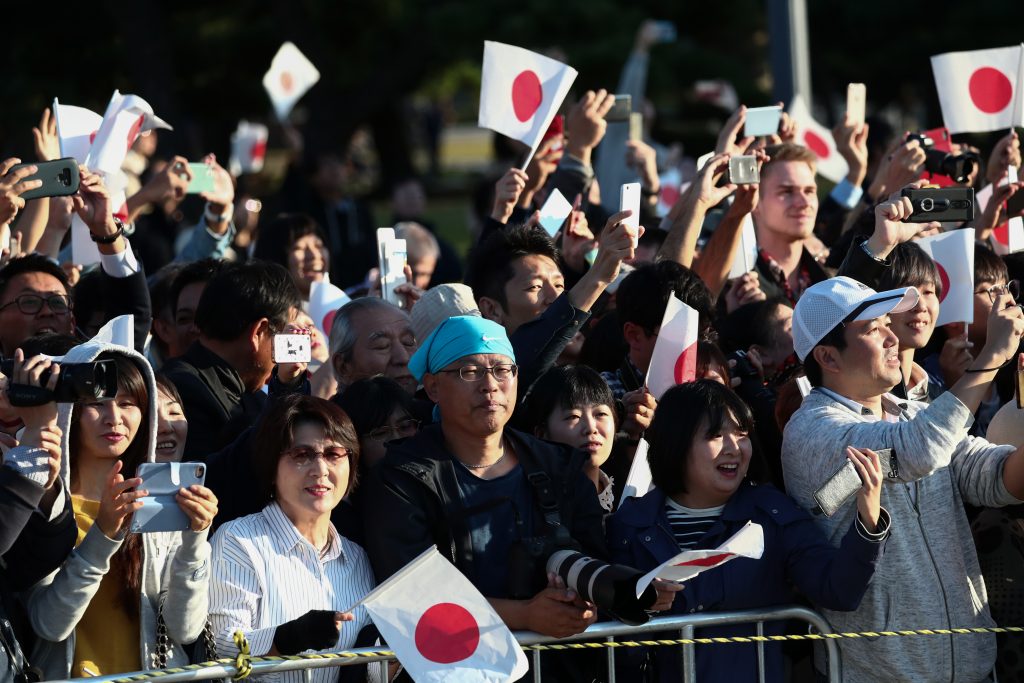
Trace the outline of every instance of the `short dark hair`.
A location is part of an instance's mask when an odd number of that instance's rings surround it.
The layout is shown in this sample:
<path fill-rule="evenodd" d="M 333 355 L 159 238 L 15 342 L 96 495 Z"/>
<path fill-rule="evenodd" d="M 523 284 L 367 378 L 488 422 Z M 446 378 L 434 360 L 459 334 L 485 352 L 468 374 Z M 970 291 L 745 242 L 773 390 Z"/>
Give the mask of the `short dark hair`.
<path fill-rule="evenodd" d="M 845 336 L 846 329 L 845 325 L 841 323 L 827 333 L 815 346 L 832 346 L 842 352 L 847 346 L 847 342 Z M 811 386 L 821 386 L 823 377 L 822 369 L 813 356 L 813 352 L 814 346 L 807 355 L 803 362 L 804 372 Z"/>
<path fill-rule="evenodd" d="M 505 285 L 514 277 L 513 263 L 523 257 L 533 255 L 546 256 L 558 265 L 559 253 L 548 234 L 541 227 L 530 227 L 523 225 L 514 225 L 494 232 L 482 241 L 471 253 L 467 265 L 464 283 L 472 289 L 477 300 L 484 296 L 496 301 L 503 307 L 508 306 L 505 294 Z"/>
<path fill-rule="evenodd" d="M 165 265 L 147 279 L 147 283 L 149 291 L 153 318 L 166 317 L 164 313 L 169 313 L 171 319 L 174 319 L 176 300 L 173 296 L 174 279 L 188 264 L 180 262 L 173 262 Z"/>
<path fill-rule="evenodd" d="M 792 307 L 786 298 L 779 296 L 742 305 L 726 316 L 720 323 L 718 327 L 721 342 L 730 350 L 747 350 L 754 345 L 769 347 L 777 343 L 780 331 L 775 322 L 776 314 L 780 307 Z"/>
<path fill-rule="evenodd" d="M 313 234 L 320 238 L 324 245 L 328 244 L 326 234 L 311 216 L 301 213 L 281 213 L 267 224 L 261 227 L 253 252 L 253 258 L 281 265 L 287 267 L 288 261 L 288 252 L 292 244 L 299 239 L 307 235 Z"/>
<path fill-rule="evenodd" d="M 542 375 L 531 387 L 522 407 L 526 412 L 526 421 L 524 426 L 531 431 L 544 427 L 553 411 L 559 408 L 568 409 L 580 406 L 601 404 L 610 406 L 614 415 L 616 406 L 614 397 L 608 385 L 598 372 L 584 365 L 568 365 L 553 367 Z"/>
<path fill-rule="evenodd" d="M 42 272 L 51 275 L 59 280 L 68 296 L 72 298 L 72 288 L 69 283 L 68 277 L 62 268 L 47 257 L 37 253 L 30 253 L 9 261 L 0 271 L 0 299 L 4 298 L 7 287 L 16 276 L 27 273 Z"/>
<path fill-rule="evenodd" d="M 155 375 L 155 383 L 158 390 L 161 390 L 181 406 L 184 406 L 180 393 L 171 379 L 161 372 Z"/>
<path fill-rule="evenodd" d="M 669 497 L 685 491 L 685 471 L 694 441 L 699 437 L 709 436 L 721 428 L 730 417 L 744 431 L 753 432 L 753 416 L 747 404 L 730 389 L 713 380 L 700 380 L 670 388 L 660 399 L 651 424 L 644 434 L 649 445 L 648 458 L 653 483 Z"/>
<path fill-rule="evenodd" d="M 974 255 L 974 284 L 985 282 L 996 283 L 1001 281 L 1005 283 L 1009 279 L 1007 266 L 1003 260 L 989 248 L 981 245 L 976 245 Z"/>
<path fill-rule="evenodd" d="M 896 246 L 890 257 L 892 265 L 883 271 L 878 283 L 878 290 L 882 291 L 904 287 L 916 287 L 930 283 L 935 285 L 937 294 L 941 295 L 942 284 L 936 264 L 931 258 L 920 246 L 913 242 L 905 242 Z"/>
<path fill-rule="evenodd" d="M 280 265 L 257 261 L 247 263 L 225 265 L 207 284 L 197 308 L 195 322 L 203 336 L 220 341 L 232 341 L 238 339 L 249 326 L 263 318 L 268 318 L 272 331 L 280 331 L 288 323 L 291 309 L 301 308 L 301 298 L 286 269 Z"/>
<path fill-rule="evenodd" d="M 379 376 L 358 380 L 330 399 L 349 415 L 358 436 L 364 437 L 370 432 L 386 424 L 393 413 L 397 410 L 401 410 L 413 417 L 415 410 L 412 396 L 404 388 L 391 378 Z"/>
<path fill-rule="evenodd" d="M 337 443 L 348 450 L 349 470 L 346 496 L 350 495 L 358 480 L 359 440 L 351 420 L 340 407 L 328 400 L 300 394 L 290 394 L 279 399 L 264 415 L 257 424 L 252 436 L 253 450 L 252 466 L 257 482 L 255 494 L 262 510 L 275 496 L 275 480 L 279 461 L 285 451 L 292 445 L 294 427 L 306 423 L 314 423 L 323 427 L 326 439 Z"/>
<path fill-rule="evenodd" d="M 172 281 L 169 304 L 171 310 L 172 318 L 176 315 L 178 302 L 182 291 L 189 285 L 200 282 L 206 283 L 213 279 L 222 269 L 226 265 L 225 261 L 212 258 L 205 258 L 189 263 L 179 270 Z"/>
<path fill-rule="evenodd" d="M 630 322 L 637 325 L 650 335 L 661 323 L 670 294 L 674 294 L 684 303 L 698 311 L 699 317 L 699 337 L 705 338 L 710 328 L 714 312 L 714 304 L 711 294 L 703 280 L 692 270 L 676 262 L 668 260 L 641 265 L 623 279 L 616 292 L 616 309 L 620 320 L 623 324 Z"/>

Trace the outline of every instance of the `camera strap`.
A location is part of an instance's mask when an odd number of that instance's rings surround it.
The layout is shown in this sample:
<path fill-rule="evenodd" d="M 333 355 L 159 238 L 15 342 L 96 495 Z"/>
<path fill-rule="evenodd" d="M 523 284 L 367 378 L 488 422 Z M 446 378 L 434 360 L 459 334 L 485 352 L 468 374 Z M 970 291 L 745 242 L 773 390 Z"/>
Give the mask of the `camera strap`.
<path fill-rule="evenodd" d="M 520 464 L 523 468 L 533 493 L 534 500 L 541 511 L 550 535 L 554 536 L 559 543 L 571 544 L 572 540 L 568 530 L 563 523 L 561 518 L 558 492 L 550 476 L 544 470 L 537 466 L 532 454 L 526 449 L 522 449 L 523 452 L 517 454 Z"/>

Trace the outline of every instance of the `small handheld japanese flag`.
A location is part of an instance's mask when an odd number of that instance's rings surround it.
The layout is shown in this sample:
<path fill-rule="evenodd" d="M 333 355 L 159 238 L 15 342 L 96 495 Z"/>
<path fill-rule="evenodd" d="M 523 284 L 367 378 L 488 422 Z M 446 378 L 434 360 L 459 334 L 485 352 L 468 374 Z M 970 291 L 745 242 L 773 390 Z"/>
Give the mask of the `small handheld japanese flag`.
<path fill-rule="evenodd" d="M 285 42 L 279 49 L 272 61 L 270 68 L 263 77 L 263 85 L 269 96 L 279 120 L 284 121 L 297 102 L 320 78 L 320 73 L 316 68 L 298 49 L 292 42 Z"/>
<path fill-rule="evenodd" d="M 660 400 L 665 391 L 678 384 L 694 381 L 696 374 L 696 368 L 699 318 L 696 310 L 685 304 L 674 295 L 670 295 L 649 367 L 645 384 L 655 399 Z"/>
<path fill-rule="evenodd" d="M 631 497 L 641 497 L 647 494 L 653 487 L 653 479 L 647 456 L 649 445 L 642 437 L 638 442 L 619 504 Z"/>
<path fill-rule="evenodd" d="M 973 323 L 974 271 L 974 250 L 975 232 L 974 228 L 966 228 L 928 237 L 917 241 L 918 245 L 935 261 L 941 281 L 940 310 L 937 322 L 938 326 L 956 322 Z"/>
<path fill-rule="evenodd" d="M 1008 221 L 996 226 L 993 230 L 989 241 L 995 253 L 1001 256 L 1019 251 L 1024 250 L 1024 219 L 1020 216 L 1013 216 Z M 976 193 L 978 212 L 985 212 L 988 202 L 992 199 L 994 187 L 990 183 Z M 1018 182 L 1018 173 L 1016 167 L 1008 166 L 1008 175 L 999 182 L 1000 186 Z"/>
<path fill-rule="evenodd" d="M 576 70 L 555 60 L 519 47 L 485 40 L 478 125 L 521 141 L 531 149 L 523 168 L 525 169 L 577 75 Z"/>
<path fill-rule="evenodd" d="M 514 637 L 488 602 L 465 576 L 431 547 L 366 596 L 362 602 L 382 636 L 416 683 L 456 681 L 461 682 L 501 683 L 518 680 L 528 669 L 527 659 Z"/>
<path fill-rule="evenodd" d="M 259 173 L 263 168 L 266 152 L 268 133 L 268 127 L 262 124 L 255 124 L 242 120 L 231 137 L 231 154 L 229 160 L 229 169 L 232 175 L 237 177 L 243 173 Z"/>
<path fill-rule="evenodd" d="M 756 233 L 751 215 L 747 214 L 744 218 L 741 230 L 741 240 L 734 258 L 729 275 L 729 279 L 740 277 L 754 269 L 757 259 L 757 250 Z"/>
<path fill-rule="evenodd" d="M 350 301 L 350 297 L 342 290 L 330 282 L 327 274 L 325 272 L 323 281 L 314 281 L 311 285 L 310 290 L 309 313 L 314 322 L 327 339 L 329 338 L 333 320 L 338 309 Z"/>
<path fill-rule="evenodd" d="M 55 119 L 61 157 L 74 157 L 79 164 L 84 164 L 92 144 L 93 139 L 99 130 L 103 117 L 93 111 L 77 106 L 60 104 L 57 98 L 54 98 L 52 108 Z"/>
<path fill-rule="evenodd" d="M 135 95 L 123 95 L 115 89 L 84 164 L 91 170 L 109 177 L 119 172 L 125 158 L 140 133 L 160 128 L 173 130 L 171 126 L 155 115 L 151 106 L 143 99 Z"/>
<path fill-rule="evenodd" d="M 838 152 L 834 139 L 830 130 L 813 119 L 809 108 L 801 95 L 796 94 L 790 102 L 789 113 L 797 125 L 797 142 L 811 150 L 818 158 L 817 173 L 835 183 L 840 182 L 848 172 L 848 164 Z"/>
<path fill-rule="evenodd" d="M 764 552 L 764 539 L 762 526 L 749 520 L 745 525 L 724 543 L 715 549 L 705 550 L 686 550 L 673 557 L 639 579 L 636 588 L 638 598 L 656 577 L 668 581 L 683 582 L 709 569 L 715 568 L 739 556 L 758 560 Z"/>
<path fill-rule="evenodd" d="M 931 57 L 934 78 L 945 125 L 951 133 L 995 131 L 1023 125 L 1020 86 L 1024 70 L 1021 63 L 1024 58 L 1024 47 L 1018 45 L 1009 47 L 947 53 Z"/>

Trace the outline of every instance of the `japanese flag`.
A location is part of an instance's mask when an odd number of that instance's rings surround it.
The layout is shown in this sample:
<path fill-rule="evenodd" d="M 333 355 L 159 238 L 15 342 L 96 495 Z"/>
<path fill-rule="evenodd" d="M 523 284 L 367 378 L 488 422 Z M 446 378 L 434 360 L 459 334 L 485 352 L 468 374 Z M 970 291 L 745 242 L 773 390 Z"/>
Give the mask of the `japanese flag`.
<path fill-rule="evenodd" d="M 266 152 L 268 133 L 268 127 L 262 124 L 253 124 L 243 120 L 231 137 L 231 154 L 229 160 L 229 167 L 232 175 L 237 177 L 243 173 L 259 173 L 263 168 Z"/>
<path fill-rule="evenodd" d="M 143 99 L 135 95 L 123 95 L 115 90 L 108 105 L 101 124 L 96 133 L 84 165 L 94 171 L 109 177 L 120 172 L 122 163 L 135 141 L 141 133 L 160 128 L 172 130 L 171 126 L 155 115 L 151 106 Z"/>
<path fill-rule="evenodd" d="M 951 133 L 995 131 L 1023 125 L 1020 86 L 1023 73 L 1024 47 L 1019 46 L 947 53 L 930 57 L 944 123 Z"/>
<path fill-rule="evenodd" d="M 757 260 L 757 246 L 755 229 L 751 215 L 747 214 L 744 218 L 741 230 L 741 241 L 733 260 L 730 272 L 728 276 L 731 279 L 739 277 L 753 270 Z"/>
<path fill-rule="evenodd" d="M 284 121 L 297 102 L 320 78 L 320 73 L 316 68 L 298 49 L 292 42 L 285 42 L 279 49 L 272 61 L 270 68 L 263 77 L 263 85 L 269 96 L 279 120 Z"/>
<path fill-rule="evenodd" d="M 703 550 L 685 550 L 673 557 L 639 579 L 636 588 L 638 597 L 642 594 L 649 584 L 656 578 L 670 581 L 683 582 L 709 569 L 715 568 L 739 556 L 758 560 L 764 553 L 764 538 L 762 526 L 749 520 L 745 525 L 724 543 L 715 549 Z"/>
<path fill-rule="evenodd" d="M 325 272 L 323 281 L 314 281 L 310 288 L 309 313 L 314 322 L 327 339 L 329 338 L 333 320 L 338 309 L 350 301 L 350 297 L 342 290 L 329 282 L 329 277 Z"/>
<path fill-rule="evenodd" d="M 674 295 L 670 294 L 649 367 L 645 384 L 655 399 L 660 400 L 665 391 L 678 384 L 694 381 L 696 374 L 696 368 L 699 318 L 696 310 L 685 304 Z"/>
<path fill-rule="evenodd" d="M 497 683 L 517 680 L 526 673 L 528 666 L 526 657 L 514 637 L 488 602 L 464 576 L 432 546 L 365 597 L 362 602 L 384 639 L 413 679 L 418 683 L 447 681 Z"/>
<path fill-rule="evenodd" d="M 831 131 L 814 120 L 806 103 L 800 94 L 796 94 L 790 102 L 789 113 L 797 126 L 797 142 L 811 150 L 818 158 L 817 173 L 835 183 L 840 182 L 846 175 L 848 171 L 848 165 L 838 151 Z"/>
<path fill-rule="evenodd" d="M 57 98 L 54 98 L 52 109 L 54 113 L 61 157 L 74 157 L 79 164 L 84 164 L 94 139 L 104 118 L 90 110 L 77 106 L 60 104 Z"/>
<path fill-rule="evenodd" d="M 526 167 L 577 75 L 576 70 L 555 60 L 515 46 L 485 40 L 478 125 L 523 142 L 531 149 L 522 169 Z"/>
<path fill-rule="evenodd" d="M 653 477 L 651 472 L 647 455 L 649 446 L 645 439 L 641 438 L 638 442 L 619 504 L 631 497 L 642 497 L 653 488 Z"/>
<path fill-rule="evenodd" d="M 1024 219 L 1020 216 L 1014 216 L 994 229 L 989 241 L 994 251 L 1000 255 L 1004 255 L 1024 250 Z M 976 194 L 976 199 L 979 212 L 984 212 L 993 194 L 993 187 L 990 183 Z M 1007 177 L 1000 181 L 1000 186 L 1018 182 L 1017 168 L 1009 165 Z"/>
<path fill-rule="evenodd" d="M 974 250 L 975 232 L 974 228 L 953 230 L 949 232 L 924 238 L 916 242 L 935 262 L 941 279 L 940 311 L 936 325 L 959 322 L 973 323 L 974 273 Z"/>

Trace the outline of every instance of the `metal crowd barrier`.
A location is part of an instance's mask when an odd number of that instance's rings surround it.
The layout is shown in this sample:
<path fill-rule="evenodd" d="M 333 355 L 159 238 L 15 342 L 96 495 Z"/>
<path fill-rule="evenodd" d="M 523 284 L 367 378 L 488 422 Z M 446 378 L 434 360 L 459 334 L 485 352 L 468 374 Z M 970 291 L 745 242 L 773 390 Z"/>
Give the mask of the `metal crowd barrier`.
<path fill-rule="evenodd" d="M 595 623 L 583 633 L 567 638 L 557 639 L 526 631 L 515 632 L 520 645 L 547 645 L 599 640 L 613 641 L 619 638 L 626 640 L 643 640 L 642 636 L 657 633 L 678 632 L 681 639 L 694 639 L 696 630 L 704 627 L 756 623 L 756 636 L 764 636 L 764 622 L 787 620 L 804 621 L 817 632 L 830 632 L 830 626 L 822 616 L 808 608 L 792 606 L 767 609 L 658 617 L 641 626 L 628 626 L 618 622 Z M 156 679 L 168 683 L 183 681 L 230 680 L 239 672 L 234 664 L 225 663 L 184 670 L 153 671 L 118 674 L 73 680 L 91 683 L 111 683 L 115 681 Z M 250 678 L 280 672 L 303 671 L 308 682 L 313 669 L 378 663 L 386 673 L 386 662 L 395 660 L 394 656 L 378 656 L 361 654 L 357 657 L 347 658 L 252 661 Z M 657 646 L 680 648 L 684 683 L 696 683 L 695 649 L 693 644 Z M 838 645 L 834 639 L 821 640 L 826 647 L 829 683 L 840 683 L 840 663 Z M 533 683 L 540 683 L 542 674 L 540 650 L 531 650 Z M 616 683 L 615 668 L 616 647 L 607 647 L 608 683 Z M 765 682 L 764 660 L 764 642 L 756 643 L 758 664 L 758 682 Z M 353 654 L 379 652 L 379 647 L 348 650 Z M 721 647 L 735 647 L 724 643 Z"/>

